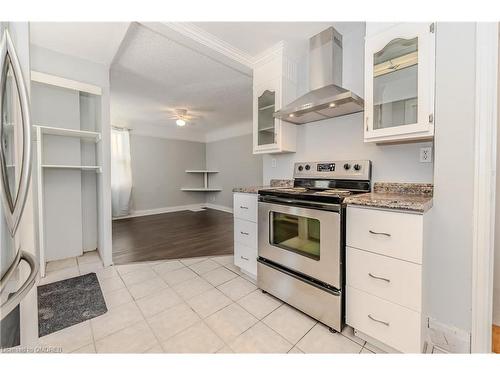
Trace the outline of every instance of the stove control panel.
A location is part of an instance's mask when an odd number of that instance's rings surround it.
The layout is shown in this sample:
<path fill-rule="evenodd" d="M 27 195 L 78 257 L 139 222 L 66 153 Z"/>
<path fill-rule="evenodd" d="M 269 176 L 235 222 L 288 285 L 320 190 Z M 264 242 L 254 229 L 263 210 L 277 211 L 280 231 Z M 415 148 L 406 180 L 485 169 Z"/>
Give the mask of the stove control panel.
<path fill-rule="evenodd" d="M 346 179 L 367 180 L 371 180 L 371 161 L 367 160 L 349 160 L 347 161 L 336 161 L 314 162 L 301 162 L 295 163 L 294 170 L 294 178 L 315 179 Z"/>
<path fill-rule="evenodd" d="M 318 163 L 316 168 L 317 172 L 334 172 L 335 170 L 335 163 Z"/>

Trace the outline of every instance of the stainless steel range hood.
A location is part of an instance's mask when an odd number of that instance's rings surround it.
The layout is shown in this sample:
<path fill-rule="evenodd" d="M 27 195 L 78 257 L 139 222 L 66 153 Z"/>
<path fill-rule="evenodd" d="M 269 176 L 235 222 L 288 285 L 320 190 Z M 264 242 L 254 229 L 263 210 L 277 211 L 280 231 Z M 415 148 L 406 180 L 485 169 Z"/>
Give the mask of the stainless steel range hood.
<path fill-rule="evenodd" d="M 310 38 L 309 55 L 310 62 L 309 67 L 310 91 L 289 104 L 280 110 L 274 113 L 274 117 L 298 125 L 359 112 L 364 110 L 364 100 L 349 90 L 342 88 L 342 35 L 331 27 Z"/>

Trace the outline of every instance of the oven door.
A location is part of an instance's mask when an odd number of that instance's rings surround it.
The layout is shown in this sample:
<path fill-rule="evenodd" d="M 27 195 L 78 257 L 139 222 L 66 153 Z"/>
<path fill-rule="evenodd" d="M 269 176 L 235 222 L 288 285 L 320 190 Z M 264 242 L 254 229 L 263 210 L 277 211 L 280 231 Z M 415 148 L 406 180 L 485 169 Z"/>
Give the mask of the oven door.
<path fill-rule="evenodd" d="M 341 290 L 342 279 L 341 266 L 341 205 L 327 205 L 329 209 L 321 209 L 309 207 L 303 202 L 298 203 L 291 200 L 279 199 L 283 202 L 268 202 L 273 198 L 266 198 L 267 201 L 259 201 L 258 214 L 258 251 L 259 257 L 272 261 L 289 269 L 303 274 Z"/>

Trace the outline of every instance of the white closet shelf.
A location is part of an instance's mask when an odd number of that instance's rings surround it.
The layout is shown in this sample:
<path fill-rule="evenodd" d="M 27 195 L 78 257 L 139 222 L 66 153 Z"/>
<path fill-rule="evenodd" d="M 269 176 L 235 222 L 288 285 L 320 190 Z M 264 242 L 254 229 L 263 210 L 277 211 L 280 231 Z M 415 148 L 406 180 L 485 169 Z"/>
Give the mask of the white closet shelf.
<path fill-rule="evenodd" d="M 219 173 L 219 171 L 215 170 L 187 170 L 184 172 L 189 173 Z"/>
<path fill-rule="evenodd" d="M 182 191 L 200 192 L 215 192 L 222 191 L 222 189 L 218 188 L 206 188 L 202 187 L 200 188 L 181 188 Z"/>
<path fill-rule="evenodd" d="M 39 128 L 42 134 L 49 135 L 56 135 L 61 136 L 76 137 L 84 139 L 91 140 L 98 142 L 101 140 L 101 133 L 97 132 L 81 130 L 71 129 L 52 127 L 47 126 L 35 125 Z"/>
<path fill-rule="evenodd" d="M 68 165 L 60 165 L 44 164 L 40 166 L 43 168 L 52 169 L 75 169 L 85 171 L 95 171 L 101 174 L 102 170 L 103 169 L 99 166 L 88 166 Z"/>

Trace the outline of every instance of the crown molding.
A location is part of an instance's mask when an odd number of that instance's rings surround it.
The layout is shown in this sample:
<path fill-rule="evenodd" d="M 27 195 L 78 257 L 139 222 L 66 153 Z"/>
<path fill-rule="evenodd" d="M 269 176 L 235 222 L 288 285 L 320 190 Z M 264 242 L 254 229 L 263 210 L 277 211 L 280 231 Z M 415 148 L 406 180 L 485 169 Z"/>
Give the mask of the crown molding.
<path fill-rule="evenodd" d="M 191 23 L 181 22 L 164 22 L 163 24 L 175 31 L 191 39 L 228 57 L 252 69 L 254 65 L 254 60 L 253 56 L 237 48 L 215 36 L 196 26 Z"/>
<path fill-rule="evenodd" d="M 268 61 L 273 58 L 273 57 L 282 53 L 285 47 L 285 43 L 284 41 L 280 41 L 274 45 L 253 57 L 253 67 L 257 66 L 258 65 L 266 63 Z"/>

